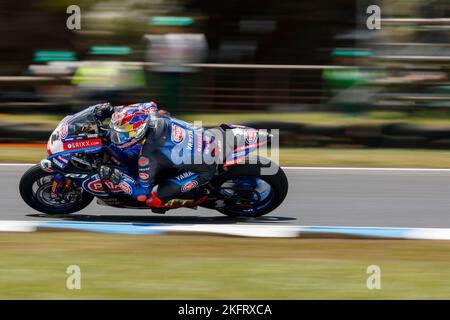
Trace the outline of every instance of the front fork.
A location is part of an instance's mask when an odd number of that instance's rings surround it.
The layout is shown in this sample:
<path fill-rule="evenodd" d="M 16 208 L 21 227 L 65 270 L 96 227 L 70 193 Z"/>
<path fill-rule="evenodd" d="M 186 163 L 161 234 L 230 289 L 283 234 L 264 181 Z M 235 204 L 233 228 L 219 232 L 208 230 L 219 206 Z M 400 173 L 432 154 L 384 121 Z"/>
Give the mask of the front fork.
<path fill-rule="evenodd" d="M 63 174 L 58 173 L 54 173 L 53 176 L 52 186 L 50 195 L 52 199 L 54 199 L 58 198 L 58 196 L 64 197 L 64 196 L 70 189 L 72 185 L 72 180 L 68 178 L 65 178 Z"/>
<path fill-rule="evenodd" d="M 40 163 L 41 169 L 44 171 L 52 174 L 53 178 L 50 194 L 50 197 L 53 199 L 60 197 L 62 198 L 66 196 L 67 192 L 71 189 L 74 183 L 72 179 L 65 176 L 64 172 L 58 169 L 53 167 L 51 161 L 47 159 L 43 159 Z M 77 182 L 75 182 L 75 186 L 77 187 Z"/>

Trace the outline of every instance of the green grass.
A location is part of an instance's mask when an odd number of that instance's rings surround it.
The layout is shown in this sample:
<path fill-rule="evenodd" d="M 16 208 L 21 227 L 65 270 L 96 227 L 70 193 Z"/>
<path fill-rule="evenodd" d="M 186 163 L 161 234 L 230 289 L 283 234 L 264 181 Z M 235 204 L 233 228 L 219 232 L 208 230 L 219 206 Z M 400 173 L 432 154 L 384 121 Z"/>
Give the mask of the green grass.
<path fill-rule="evenodd" d="M 16 234 L 0 234 L 0 299 L 83 299 L 311 299 L 450 299 L 450 294 L 450 242 L 440 241 L 289 239 L 261 239 L 203 236 L 140 236 L 108 235 L 68 232 Z M 81 269 L 81 290 L 66 290 L 66 270 L 69 265 L 78 265 Z M 369 265 L 378 265 L 381 269 L 381 290 L 368 290 L 366 286 L 367 277 L 366 270 Z"/>

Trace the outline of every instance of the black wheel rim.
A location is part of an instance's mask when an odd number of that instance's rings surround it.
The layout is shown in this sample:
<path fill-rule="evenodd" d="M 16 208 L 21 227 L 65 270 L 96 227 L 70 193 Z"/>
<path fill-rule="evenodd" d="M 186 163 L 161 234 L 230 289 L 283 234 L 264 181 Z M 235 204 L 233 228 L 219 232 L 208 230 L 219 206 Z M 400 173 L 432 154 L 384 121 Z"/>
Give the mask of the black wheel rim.
<path fill-rule="evenodd" d="M 224 201 L 224 205 L 221 209 L 226 211 L 234 215 L 246 216 L 250 217 L 259 213 L 267 207 L 272 202 L 274 195 L 273 187 L 268 182 L 261 178 L 241 176 L 241 177 L 227 180 L 222 183 L 219 188 L 219 192 L 225 197 Z"/>
<path fill-rule="evenodd" d="M 53 179 L 53 175 L 44 175 L 35 181 L 31 186 L 31 190 L 33 199 L 37 202 L 49 207 L 61 209 L 64 208 L 69 208 L 76 204 L 80 200 L 82 196 L 82 190 L 71 188 L 71 189 L 66 197 L 61 197 L 53 198 L 51 195 L 51 191 Z"/>

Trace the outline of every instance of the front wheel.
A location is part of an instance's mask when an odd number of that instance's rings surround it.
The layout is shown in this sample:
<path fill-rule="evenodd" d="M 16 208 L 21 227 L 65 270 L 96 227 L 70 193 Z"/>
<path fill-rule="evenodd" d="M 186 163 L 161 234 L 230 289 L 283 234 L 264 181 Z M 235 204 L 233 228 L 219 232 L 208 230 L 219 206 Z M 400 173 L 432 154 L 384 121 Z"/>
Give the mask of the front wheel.
<path fill-rule="evenodd" d="M 88 206 L 92 201 L 94 196 L 86 192 L 80 188 L 71 188 L 64 197 L 52 197 L 51 191 L 53 180 L 52 174 L 46 172 L 41 169 L 40 165 L 35 165 L 25 172 L 22 177 L 19 186 L 20 195 L 25 202 L 32 208 L 43 213 L 56 215 L 61 214 L 70 214 L 81 210 Z"/>
<path fill-rule="evenodd" d="M 213 181 L 213 185 L 218 192 L 224 196 L 222 203 L 215 209 L 224 214 L 233 217 L 258 217 L 269 213 L 276 209 L 284 200 L 288 191 L 288 180 L 283 170 L 277 166 L 275 168 L 275 174 L 263 175 L 261 169 L 268 166 L 258 163 L 256 164 L 242 164 L 229 167 L 228 172 Z"/>

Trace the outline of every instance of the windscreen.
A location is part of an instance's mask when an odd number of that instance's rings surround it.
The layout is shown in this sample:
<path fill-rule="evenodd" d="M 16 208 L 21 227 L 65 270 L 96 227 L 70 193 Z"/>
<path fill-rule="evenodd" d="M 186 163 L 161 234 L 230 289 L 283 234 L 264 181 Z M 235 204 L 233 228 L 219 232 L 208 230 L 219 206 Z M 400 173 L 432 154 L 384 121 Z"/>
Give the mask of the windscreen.
<path fill-rule="evenodd" d="M 63 134 L 69 137 L 73 137 L 77 136 L 84 135 L 98 134 L 99 130 L 96 119 L 93 113 L 93 106 L 80 112 L 68 117 L 63 121 L 65 126 L 67 124 L 67 134 Z"/>

